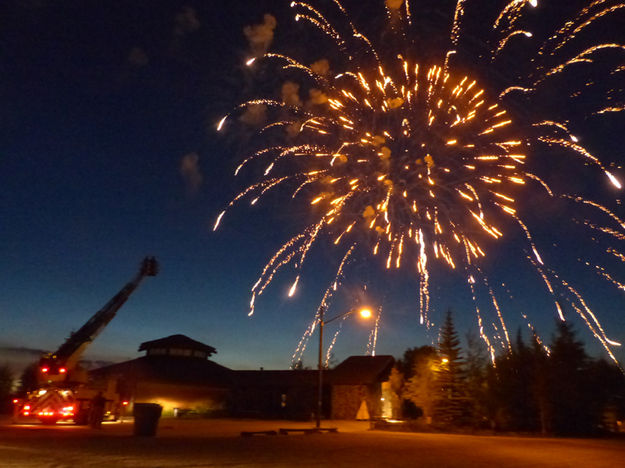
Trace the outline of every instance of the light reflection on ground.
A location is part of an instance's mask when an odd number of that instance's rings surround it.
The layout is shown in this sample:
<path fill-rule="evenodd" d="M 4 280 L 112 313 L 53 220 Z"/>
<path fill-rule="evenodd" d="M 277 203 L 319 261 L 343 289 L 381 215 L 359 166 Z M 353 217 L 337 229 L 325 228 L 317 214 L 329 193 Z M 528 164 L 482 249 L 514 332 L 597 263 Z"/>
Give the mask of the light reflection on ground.
<path fill-rule="evenodd" d="M 577 439 L 456 435 L 370 431 L 368 422 L 346 421 L 324 421 L 323 427 L 338 427 L 338 434 L 287 435 L 240 437 L 240 431 L 276 430 L 280 428 L 311 428 L 312 422 L 268 421 L 220 419 L 216 420 L 190 420 L 162 419 L 156 438 L 134 437 L 132 420 L 115 423 L 105 423 L 100 430 L 66 424 L 54 426 L 10 424 L 8 420 L 0 423 L 0 465 L 4 468 L 121 467 L 194 467 L 198 466 L 277 467 L 317 467 L 322 466 L 367 468 L 416 466 L 420 467 L 572 467 L 619 467 L 625 457 L 625 440 Z"/>

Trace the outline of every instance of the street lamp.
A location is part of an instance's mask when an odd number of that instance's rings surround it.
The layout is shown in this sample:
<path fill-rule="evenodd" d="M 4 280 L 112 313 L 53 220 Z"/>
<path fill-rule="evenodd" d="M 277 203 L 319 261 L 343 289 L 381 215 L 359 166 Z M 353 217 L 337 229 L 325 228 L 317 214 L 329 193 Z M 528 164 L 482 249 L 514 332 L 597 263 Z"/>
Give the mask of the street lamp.
<path fill-rule="evenodd" d="M 322 390 L 323 380 L 323 336 L 324 326 L 329 323 L 340 318 L 348 316 L 355 312 L 358 312 L 362 319 L 369 319 L 373 316 L 371 309 L 365 307 L 359 308 L 361 309 L 354 308 L 344 313 L 324 321 L 325 306 L 321 306 L 319 309 L 319 340 L 318 363 L 318 391 L 317 400 L 316 423 L 316 429 L 320 428 L 322 407 L 323 388 Z"/>

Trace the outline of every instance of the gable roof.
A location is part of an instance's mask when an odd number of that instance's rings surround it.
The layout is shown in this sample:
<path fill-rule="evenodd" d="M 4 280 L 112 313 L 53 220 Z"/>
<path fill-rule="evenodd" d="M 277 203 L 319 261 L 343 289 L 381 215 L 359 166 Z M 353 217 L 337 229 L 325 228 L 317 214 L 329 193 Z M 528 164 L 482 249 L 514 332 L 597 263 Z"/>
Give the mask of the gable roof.
<path fill-rule="evenodd" d="M 368 384 L 380 382 L 387 380 L 395 361 L 392 355 L 380 355 L 378 356 L 351 356 L 342 362 L 334 369 L 329 374 L 329 379 L 332 384 L 339 385 L 355 385 Z"/>
<path fill-rule="evenodd" d="M 213 347 L 192 339 L 182 334 L 177 334 L 159 339 L 145 342 L 140 345 L 138 351 L 147 351 L 154 348 L 165 348 L 188 349 L 206 352 L 209 356 L 218 352 L 214 347 Z"/>

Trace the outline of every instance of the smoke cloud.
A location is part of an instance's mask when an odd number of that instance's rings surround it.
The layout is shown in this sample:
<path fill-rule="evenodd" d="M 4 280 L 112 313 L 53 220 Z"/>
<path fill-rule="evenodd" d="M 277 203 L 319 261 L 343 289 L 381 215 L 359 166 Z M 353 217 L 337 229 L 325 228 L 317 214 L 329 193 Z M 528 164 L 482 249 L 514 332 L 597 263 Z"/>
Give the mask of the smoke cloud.
<path fill-rule="evenodd" d="M 138 68 L 148 65 L 149 61 L 149 58 L 146 53 L 141 47 L 135 46 L 130 51 L 128 55 L 127 62 L 132 66 Z"/>
<path fill-rule="evenodd" d="M 0 353 L 13 353 L 31 357 L 39 357 L 43 354 L 45 354 L 49 351 L 47 351 L 40 349 L 24 347 L 4 346 L 0 346 Z"/>
<path fill-rule="evenodd" d="M 188 195 L 193 195 L 197 193 L 203 181 L 203 176 L 199 167 L 199 155 L 195 151 L 182 157 L 180 165 L 180 173 L 185 183 Z"/>
<path fill-rule="evenodd" d="M 249 43 L 252 55 L 256 57 L 260 56 L 267 52 L 272 42 L 274 35 L 274 30 L 277 25 L 275 17 L 269 14 L 265 14 L 264 17 L 263 23 L 244 27 L 243 31 Z"/>
<path fill-rule="evenodd" d="M 299 91 L 300 85 L 291 81 L 287 81 L 283 83 L 281 90 L 281 95 L 282 101 L 288 106 L 299 107 L 303 104 L 299 96 Z"/>
<path fill-rule="evenodd" d="M 324 104 L 328 101 L 328 97 L 324 92 L 320 90 L 315 88 L 311 88 L 309 91 L 309 98 L 308 105 L 319 105 Z"/>
<path fill-rule="evenodd" d="M 174 36 L 180 37 L 193 32 L 200 28 L 201 24 L 197 16 L 197 13 L 195 9 L 189 6 L 184 6 L 180 12 L 176 14 L 174 22 Z"/>
<path fill-rule="evenodd" d="M 317 61 L 311 64 L 310 69 L 315 73 L 322 76 L 326 76 L 329 74 L 330 68 L 329 62 L 328 60 L 324 58 Z"/>
<path fill-rule="evenodd" d="M 263 124 L 266 120 L 266 116 L 267 106 L 263 104 L 253 104 L 247 106 L 244 113 L 239 117 L 239 120 L 244 123 L 251 126 L 259 126 Z"/>

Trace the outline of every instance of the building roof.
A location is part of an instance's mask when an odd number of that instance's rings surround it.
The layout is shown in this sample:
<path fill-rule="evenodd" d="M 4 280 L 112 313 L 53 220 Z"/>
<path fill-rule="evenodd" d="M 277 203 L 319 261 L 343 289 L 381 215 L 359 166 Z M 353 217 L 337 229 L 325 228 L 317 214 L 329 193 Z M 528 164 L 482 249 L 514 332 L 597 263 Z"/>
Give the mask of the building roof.
<path fill-rule="evenodd" d="M 143 357 L 93 370 L 89 374 L 96 379 L 118 376 L 130 380 L 202 385 L 223 388 L 234 386 L 239 388 L 268 387 L 309 387 L 317 385 L 318 370 L 256 370 L 240 371 L 232 370 L 207 359 L 182 359 L 176 356 L 164 355 L 149 355 Z M 341 363 L 334 369 L 324 371 L 324 382 L 329 385 L 366 385 L 386 381 L 394 364 L 394 357 L 386 355 L 380 356 L 351 356 Z M 150 345 L 173 337 L 169 337 L 162 340 L 154 340 Z M 167 343 L 156 346 L 169 346 Z"/>
<path fill-rule="evenodd" d="M 92 377 L 99 378 L 114 376 L 120 376 L 126 379 L 157 381 L 162 382 L 205 385 L 223 388 L 231 385 L 233 371 L 210 360 L 198 359 L 181 359 L 173 356 L 163 355 L 156 356 L 146 356 L 93 370 L 89 373 Z"/>
<path fill-rule="evenodd" d="M 239 387 L 255 387 L 259 386 L 268 387 L 277 387 L 311 386 L 316 384 L 318 377 L 318 370 L 247 370 L 245 371 L 234 371 L 234 382 Z"/>
<path fill-rule="evenodd" d="M 147 351 L 154 348 L 165 348 L 188 349 L 206 352 L 208 356 L 217 353 L 217 350 L 213 347 L 192 339 L 182 334 L 176 334 L 163 338 L 142 343 L 141 344 L 138 350 L 141 351 Z"/>
<path fill-rule="evenodd" d="M 343 361 L 334 369 L 329 372 L 328 381 L 335 385 L 356 385 L 376 383 L 388 380 L 389 375 L 394 364 L 394 356 L 386 355 L 378 356 L 352 356 Z"/>
<path fill-rule="evenodd" d="M 352 356 L 348 358 L 333 369 L 324 370 L 324 383 L 334 385 L 364 385 L 386 381 L 394 364 L 394 358 L 388 354 L 380 356 Z M 233 371 L 233 380 L 236 386 L 243 387 L 261 386 L 266 387 L 275 387 L 316 386 L 318 379 L 318 370 L 250 370 L 248 371 Z"/>

